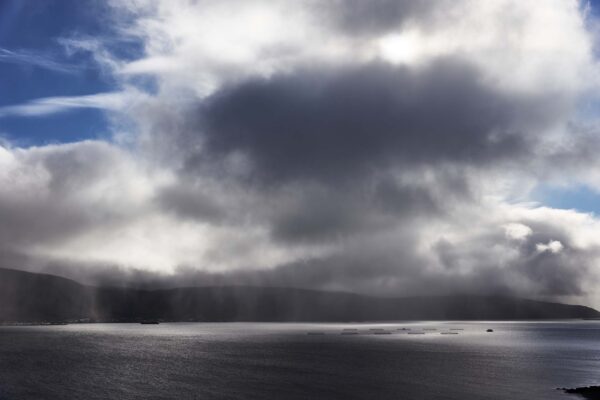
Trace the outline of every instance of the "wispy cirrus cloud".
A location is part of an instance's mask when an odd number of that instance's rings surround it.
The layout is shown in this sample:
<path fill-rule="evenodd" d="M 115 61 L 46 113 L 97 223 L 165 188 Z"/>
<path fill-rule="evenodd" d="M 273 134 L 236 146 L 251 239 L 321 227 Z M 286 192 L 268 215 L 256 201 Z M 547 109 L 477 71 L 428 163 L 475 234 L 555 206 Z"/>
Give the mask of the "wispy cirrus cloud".
<path fill-rule="evenodd" d="M 9 63 L 36 67 L 45 69 L 56 72 L 67 74 L 78 74 L 81 70 L 81 66 L 69 64 L 59 62 L 50 56 L 25 50 L 18 50 L 14 51 L 3 48 L 0 48 L 0 63 Z"/>
<path fill-rule="evenodd" d="M 32 100 L 22 104 L 0 107 L 0 118 L 11 117 L 34 117 L 43 116 L 71 111 L 77 109 L 82 109 L 86 108 L 90 109 L 113 110 L 123 110 L 145 95 L 135 89 L 127 89 L 123 91 L 101 93 L 79 96 L 62 96 L 41 98 Z"/>

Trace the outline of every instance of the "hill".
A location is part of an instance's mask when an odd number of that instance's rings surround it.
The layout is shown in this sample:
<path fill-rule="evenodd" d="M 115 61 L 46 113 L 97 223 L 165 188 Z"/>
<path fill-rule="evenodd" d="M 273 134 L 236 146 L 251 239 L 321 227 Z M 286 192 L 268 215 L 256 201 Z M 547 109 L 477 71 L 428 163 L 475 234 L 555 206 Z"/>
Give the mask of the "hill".
<path fill-rule="evenodd" d="M 84 319 L 100 321 L 136 321 L 146 319 L 159 319 L 167 321 L 371 321 L 398 320 L 490 320 L 599 318 L 600 312 L 588 307 L 536 301 L 510 297 L 461 295 L 429 297 L 380 298 L 347 293 L 318 291 L 292 288 L 227 286 L 221 287 L 196 287 L 161 290 L 140 290 L 125 288 L 100 288 L 82 285 L 74 281 L 56 276 L 5 269 L 0 269 L 0 322 L 51 322 Z"/>

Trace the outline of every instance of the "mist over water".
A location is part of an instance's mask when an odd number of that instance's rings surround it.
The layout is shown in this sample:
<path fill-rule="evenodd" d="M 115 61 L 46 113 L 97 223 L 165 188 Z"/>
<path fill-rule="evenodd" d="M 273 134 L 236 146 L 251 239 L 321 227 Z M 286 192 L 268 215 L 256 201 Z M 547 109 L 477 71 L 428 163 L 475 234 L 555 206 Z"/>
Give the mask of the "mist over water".
<path fill-rule="evenodd" d="M 265 324 L 243 323 L 219 324 L 176 323 L 153 326 L 134 324 L 91 324 L 33 327 L 0 327 L 0 399 L 63 399 L 67 398 L 96 399 L 114 398 L 125 399 L 305 399 L 309 398 L 354 399 L 569 399 L 555 387 L 587 386 L 596 383 L 600 362 L 600 323 L 593 321 L 567 322 L 430 322 L 379 324 Z M 344 330 L 357 329 L 358 335 L 341 335 Z M 390 331 L 391 335 L 376 335 L 375 329 Z M 320 335 L 307 335 L 308 331 L 324 333 Z M 454 332 L 459 334 L 445 335 L 440 332 Z M 407 332 L 426 332 L 417 335 Z"/>

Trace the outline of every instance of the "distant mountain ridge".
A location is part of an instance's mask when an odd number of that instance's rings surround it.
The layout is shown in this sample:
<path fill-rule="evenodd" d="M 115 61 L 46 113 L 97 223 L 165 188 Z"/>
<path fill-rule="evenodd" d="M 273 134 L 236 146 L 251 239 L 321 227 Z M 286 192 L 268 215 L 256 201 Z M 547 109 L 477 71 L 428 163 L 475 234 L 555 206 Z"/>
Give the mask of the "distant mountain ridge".
<path fill-rule="evenodd" d="M 461 295 L 430 297 L 382 298 L 346 293 L 330 292 L 291 288 L 234 286 L 214 287 L 194 287 L 159 290 L 142 290 L 126 288 L 107 288 L 86 286 L 72 280 L 56 276 L 0 268 L 0 322 L 52 322 L 87 319 L 95 321 L 138 321 L 146 319 L 158 319 L 168 321 L 270 321 L 286 322 L 299 321 L 374 321 L 397 320 L 492 320 L 539 319 L 600 318 L 600 312 L 589 307 L 537 301 L 509 297 Z"/>

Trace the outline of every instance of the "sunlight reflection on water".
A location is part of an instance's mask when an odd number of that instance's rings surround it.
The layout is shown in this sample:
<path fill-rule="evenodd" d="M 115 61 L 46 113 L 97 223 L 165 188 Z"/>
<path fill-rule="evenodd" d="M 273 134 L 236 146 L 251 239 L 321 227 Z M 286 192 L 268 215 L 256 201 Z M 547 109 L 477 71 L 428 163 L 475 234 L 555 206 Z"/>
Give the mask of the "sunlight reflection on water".
<path fill-rule="evenodd" d="M 122 399 L 161 398 L 189 398 L 276 399 L 286 398 L 379 399 L 416 398 L 470 399 L 566 399 L 555 387 L 598 384 L 600 365 L 600 323 L 590 321 L 568 322 L 440 322 L 428 321 L 378 324 L 165 323 L 158 325 L 123 324 L 91 324 L 32 327 L 0 327 L 0 399 L 118 398 Z M 306 335 L 319 331 L 322 335 Z M 350 331 L 356 334 L 342 335 Z"/>

